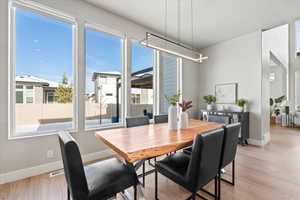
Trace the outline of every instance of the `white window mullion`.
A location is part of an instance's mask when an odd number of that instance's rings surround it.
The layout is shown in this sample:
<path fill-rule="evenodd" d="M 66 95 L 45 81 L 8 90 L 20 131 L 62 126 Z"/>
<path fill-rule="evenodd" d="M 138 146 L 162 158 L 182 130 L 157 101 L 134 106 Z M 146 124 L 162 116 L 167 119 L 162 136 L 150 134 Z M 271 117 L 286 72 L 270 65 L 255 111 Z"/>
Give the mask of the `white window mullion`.
<path fill-rule="evenodd" d="M 16 15 L 16 11 L 15 7 L 10 6 L 9 9 L 9 47 L 8 49 L 9 61 L 8 80 L 8 102 L 9 106 L 8 115 L 9 128 L 8 133 L 9 131 L 8 138 L 10 138 L 15 132 L 15 113 L 16 93 L 15 73 L 16 63 L 15 65 L 16 53 L 15 47 L 16 41 Z M 24 102 L 24 90 L 23 92 L 23 104 Z"/>
<path fill-rule="evenodd" d="M 160 72 L 160 55 L 159 51 L 155 50 L 154 51 L 154 61 L 153 82 L 154 92 L 153 90 L 154 98 L 154 106 L 153 111 L 154 109 L 154 115 L 158 115 L 159 114 L 160 106 Z"/>
<path fill-rule="evenodd" d="M 85 91 L 86 83 L 85 76 L 86 72 L 85 51 L 85 26 L 83 22 L 78 22 L 77 35 L 77 57 L 76 62 L 78 63 L 77 66 L 77 94 L 77 107 L 75 111 L 77 115 L 77 124 L 78 132 L 83 132 L 85 129 Z"/>
<path fill-rule="evenodd" d="M 123 50 L 124 54 L 124 66 L 124 84 L 125 82 L 124 93 L 125 93 L 124 100 L 125 109 L 124 116 L 125 117 L 124 120 L 125 122 L 125 118 L 131 115 L 130 111 L 131 97 L 131 58 L 131 52 L 132 54 L 131 47 L 131 42 L 130 40 L 126 38 L 124 41 L 124 46 Z"/>

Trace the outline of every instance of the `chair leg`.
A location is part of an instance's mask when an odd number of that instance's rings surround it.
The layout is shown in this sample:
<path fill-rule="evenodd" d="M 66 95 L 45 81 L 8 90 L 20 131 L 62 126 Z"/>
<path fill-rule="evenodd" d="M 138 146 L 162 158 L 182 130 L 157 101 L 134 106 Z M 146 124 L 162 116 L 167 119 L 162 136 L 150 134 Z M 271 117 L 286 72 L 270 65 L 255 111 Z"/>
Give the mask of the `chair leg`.
<path fill-rule="evenodd" d="M 221 198 L 221 173 L 219 170 L 218 179 L 218 185 L 217 189 L 218 187 L 218 193 L 217 191 L 218 195 L 217 199 L 220 200 Z"/>
<path fill-rule="evenodd" d="M 221 178 L 221 180 L 234 186 L 235 184 L 235 160 L 233 160 L 232 163 L 232 181 L 229 181 L 223 178 Z"/>
<path fill-rule="evenodd" d="M 185 200 L 196 200 L 196 195 L 198 194 L 194 193 Z"/>
<path fill-rule="evenodd" d="M 145 161 L 143 164 L 143 170 L 142 168 L 143 172 L 142 171 L 143 174 L 142 178 L 143 180 L 143 187 L 145 187 Z"/>
<path fill-rule="evenodd" d="M 67 200 L 70 200 L 70 192 L 68 187 L 67 192 Z"/>
<path fill-rule="evenodd" d="M 235 160 L 233 160 L 232 165 L 232 185 L 235 185 Z"/>
<path fill-rule="evenodd" d="M 218 185 L 217 187 L 218 179 L 218 174 L 215 178 L 214 182 L 215 196 L 215 200 L 219 199 L 218 198 L 218 194 L 219 196 L 218 191 Z"/>
<path fill-rule="evenodd" d="M 158 173 L 156 169 L 155 172 L 155 200 L 158 200 Z"/>
<path fill-rule="evenodd" d="M 137 200 L 137 185 L 134 185 L 134 200 Z"/>

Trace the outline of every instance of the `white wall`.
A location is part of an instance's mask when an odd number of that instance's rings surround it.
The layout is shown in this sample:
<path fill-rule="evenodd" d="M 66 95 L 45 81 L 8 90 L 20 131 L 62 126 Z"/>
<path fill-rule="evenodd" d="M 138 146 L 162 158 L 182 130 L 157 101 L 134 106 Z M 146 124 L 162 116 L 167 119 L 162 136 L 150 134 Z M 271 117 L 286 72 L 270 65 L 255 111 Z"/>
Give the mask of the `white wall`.
<path fill-rule="evenodd" d="M 202 100 L 203 95 L 214 94 L 214 88 L 215 84 L 227 83 L 231 83 L 235 82 L 238 83 L 238 98 L 244 98 L 249 101 L 250 121 L 250 137 L 252 141 L 259 142 L 262 140 L 261 127 L 261 72 L 261 31 L 256 31 L 256 32 L 239 37 L 228 41 L 222 42 L 210 47 L 203 49 L 203 54 L 209 57 L 209 59 L 200 65 L 200 70 L 198 74 L 199 100 L 202 102 L 201 107 L 205 106 Z"/>
<path fill-rule="evenodd" d="M 274 73 L 275 75 L 275 80 L 270 82 L 270 96 L 271 98 L 275 98 L 279 97 L 283 95 L 286 95 L 287 85 L 287 74 L 286 70 L 282 67 L 278 65 L 274 65 L 276 66 L 270 66 L 270 73 Z"/>
<path fill-rule="evenodd" d="M 280 65 L 285 71 L 286 80 L 288 80 L 288 76 L 287 72 L 289 71 L 289 25 L 288 24 L 281 26 L 262 32 L 262 115 L 261 113 L 262 119 L 262 132 L 266 143 L 270 140 L 270 112 L 269 99 L 271 95 L 271 87 L 269 79 L 269 76 L 271 69 L 270 67 L 272 63 L 271 61 L 276 61 L 275 63 Z M 287 97 L 288 95 L 288 90 L 285 89 Z"/>
<path fill-rule="evenodd" d="M 199 90 L 199 76 L 200 68 L 201 68 L 200 64 L 191 61 L 185 60 L 183 60 L 182 65 L 182 95 L 183 99 L 192 101 L 192 106 L 193 106 L 188 112 L 190 118 L 197 118 L 198 120 L 199 114 L 199 108 L 199 100 L 198 96 Z"/>

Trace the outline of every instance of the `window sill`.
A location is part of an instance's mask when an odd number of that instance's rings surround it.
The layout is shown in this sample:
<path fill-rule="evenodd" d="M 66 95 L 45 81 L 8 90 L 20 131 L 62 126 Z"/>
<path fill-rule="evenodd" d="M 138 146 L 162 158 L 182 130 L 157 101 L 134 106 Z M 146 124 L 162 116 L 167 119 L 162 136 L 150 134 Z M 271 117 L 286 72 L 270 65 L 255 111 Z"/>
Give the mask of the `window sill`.
<path fill-rule="evenodd" d="M 58 133 L 59 132 L 64 130 L 57 130 L 57 131 L 41 132 L 30 132 L 25 134 L 29 134 L 28 135 L 12 136 L 9 135 L 8 138 L 8 140 L 12 140 L 27 139 L 38 137 L 48 136 L 57 135 Z M 75 129 L 71 129 L 69 130 L 65 130 L 68 131 L 72 134 L 77 132 L 79 131 Z"/>
<path fill-rule="evenodd" d="M 112 124 L 104 125 L 96 127 L 87 128 L 86 127 L 85 132 L 92 132 L 104 130 L 117 128 L 121 128 L 125 127 L 123 123 L 115 123 L 117 124 Z"/>

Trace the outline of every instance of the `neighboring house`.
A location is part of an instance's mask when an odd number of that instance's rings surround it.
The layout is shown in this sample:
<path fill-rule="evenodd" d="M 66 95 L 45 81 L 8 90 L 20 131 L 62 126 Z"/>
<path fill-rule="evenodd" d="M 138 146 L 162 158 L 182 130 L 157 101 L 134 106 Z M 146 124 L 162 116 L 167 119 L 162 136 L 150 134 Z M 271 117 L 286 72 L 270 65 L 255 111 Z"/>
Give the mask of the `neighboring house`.
<path fill-rule="evenodd" d="M 97 103 L 110 104 L 116 104 L 118 100 L 120 104 L 120 101 L 121 103 L 119 96 L 118 98 L 117 88 L 120 88 L 121 82 L 121 73 L 119 72 L 94 72 L 93 76 L 92 77 L 92 81 L 94 81 L 95 87 L 95 93 L 93 97 L 95 102 Z M 149 88 L 132 88 L 131 91 L 131 103 L 134 104 L 153 104 L 153 90 Z M 141 79 L 147 76 L 152 78 L 152 75 L 146 74 L 141 74 L 137 75 L 132 78 L 132 82 L 138 79 Z"/>
<path fill-rule="evenodd" d="M 56 93 L 55 94 L 55 90 L 59 85 L 59 83 L 39 78 L 34 76 L 28 75 L 17 75 L 16 78 L 16 103 L 23 104 L 38 104 L 53 103 L 57 102 L 58 97 Z"/>

